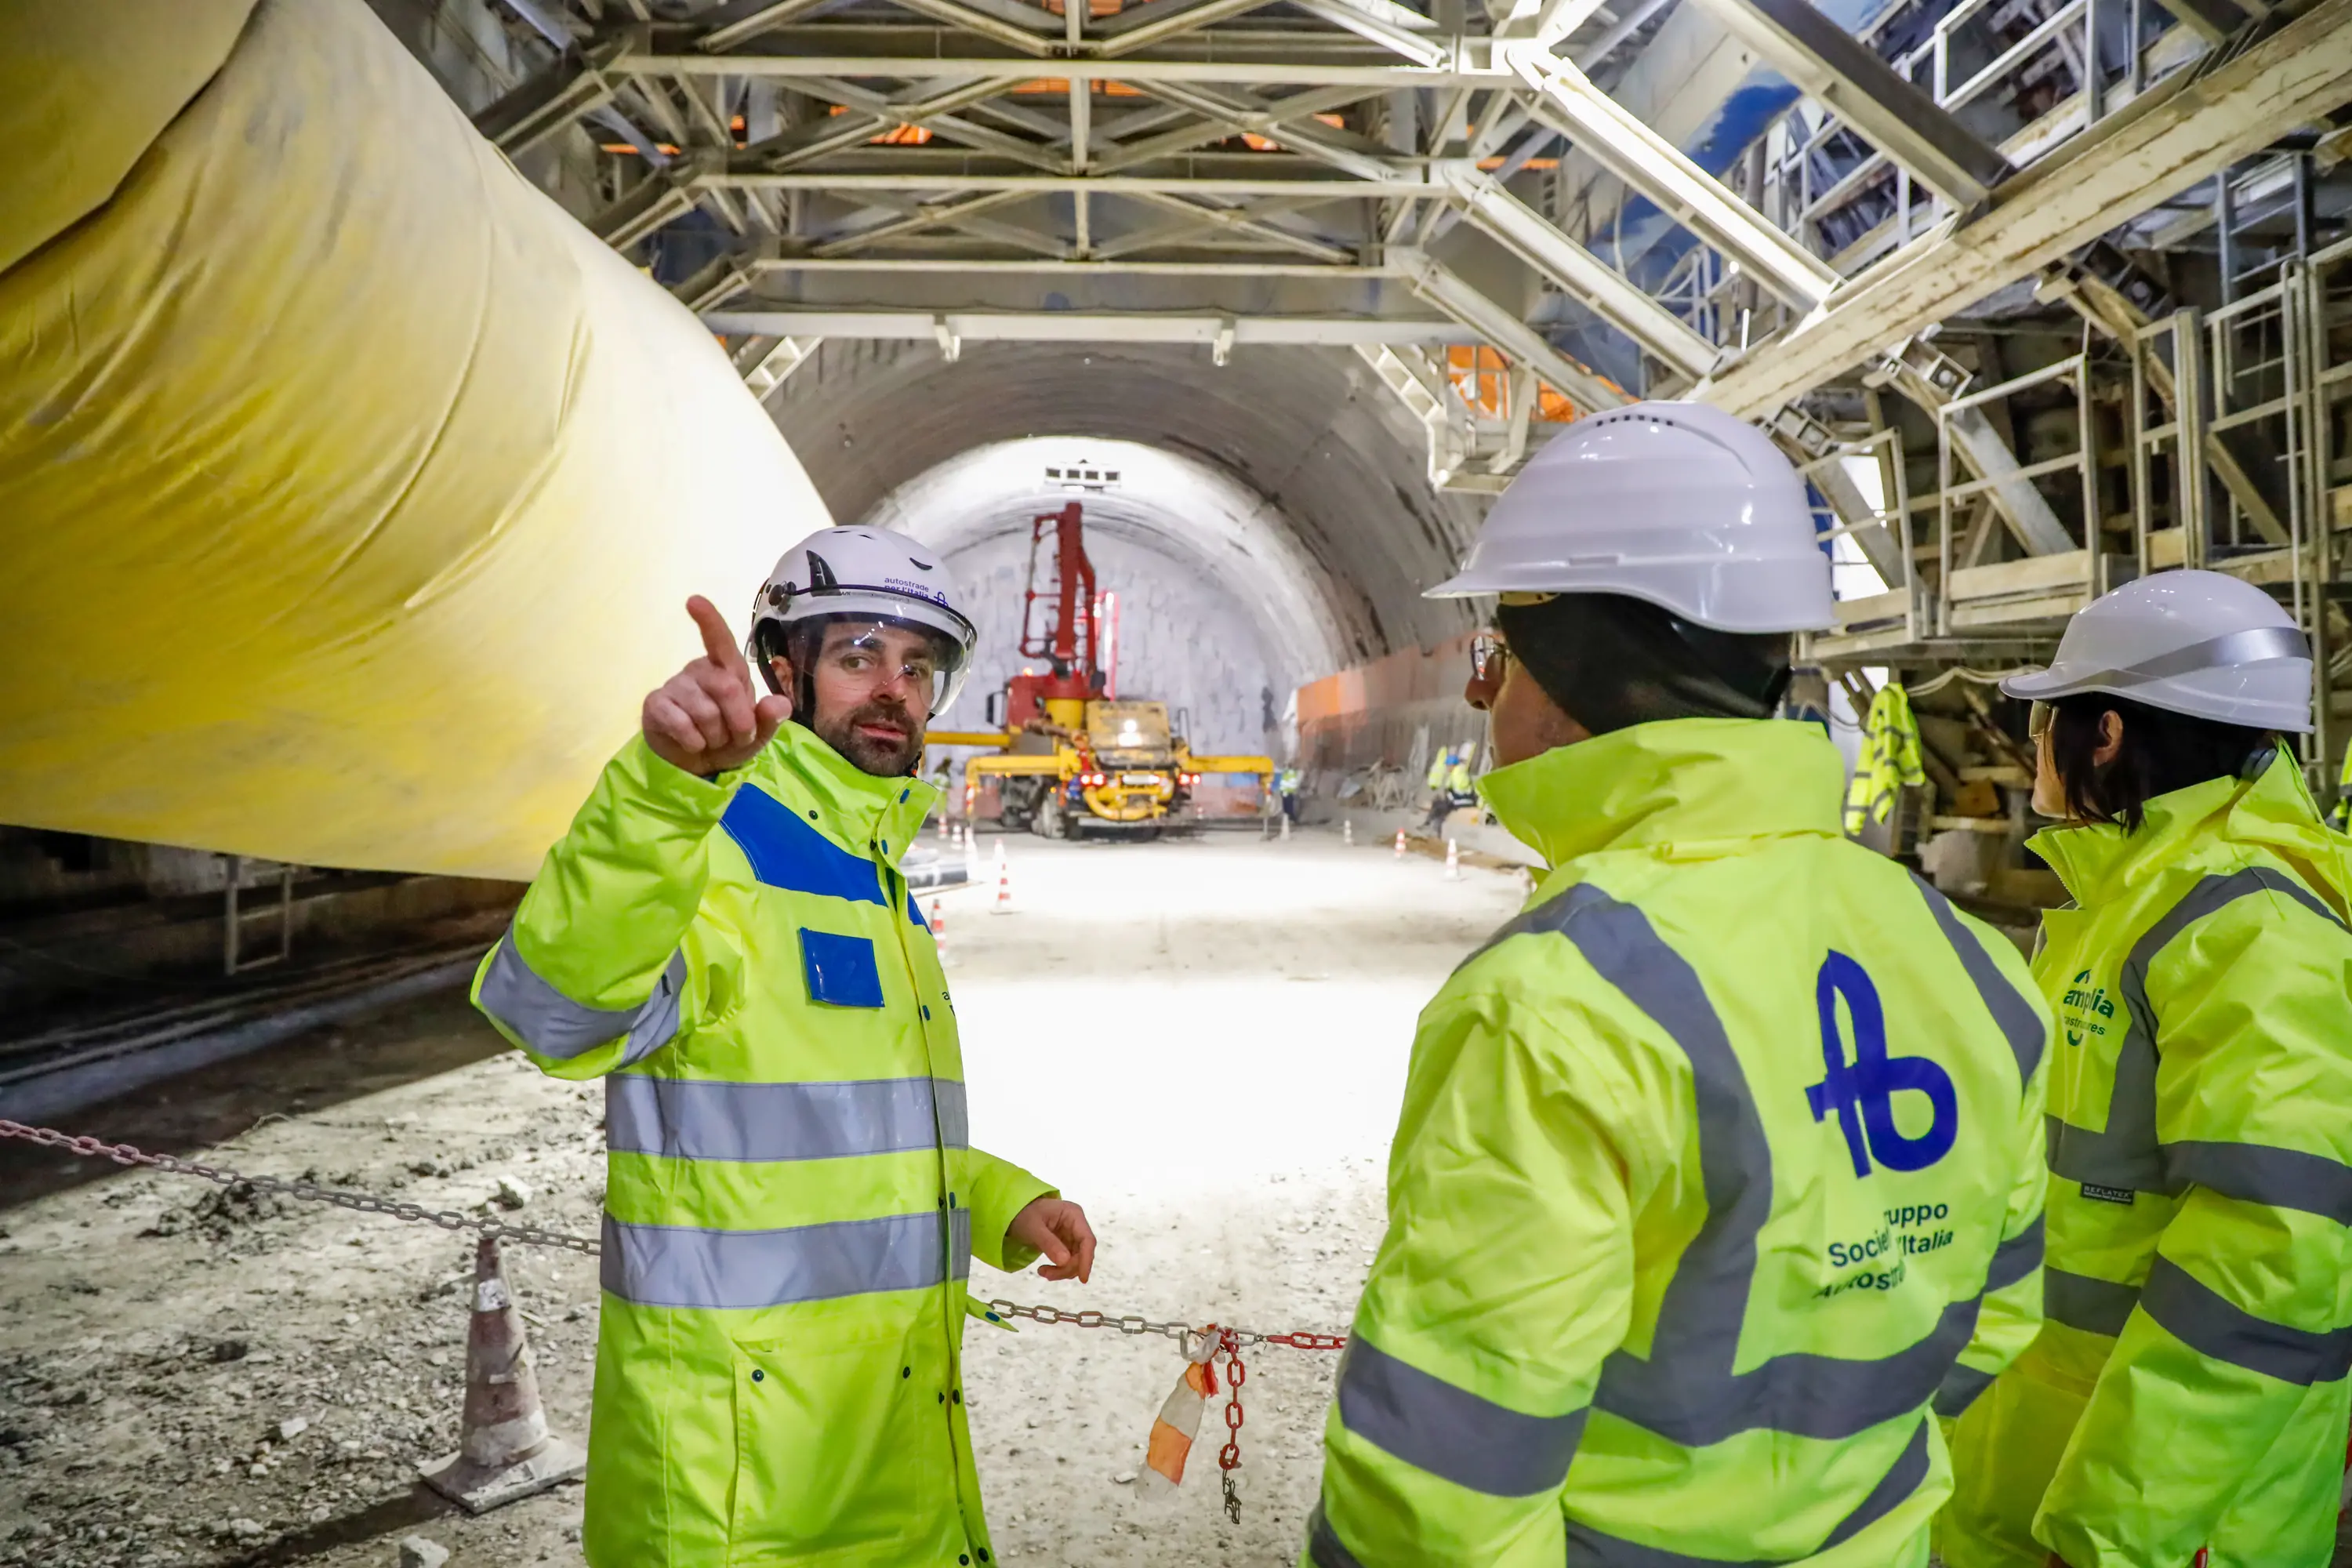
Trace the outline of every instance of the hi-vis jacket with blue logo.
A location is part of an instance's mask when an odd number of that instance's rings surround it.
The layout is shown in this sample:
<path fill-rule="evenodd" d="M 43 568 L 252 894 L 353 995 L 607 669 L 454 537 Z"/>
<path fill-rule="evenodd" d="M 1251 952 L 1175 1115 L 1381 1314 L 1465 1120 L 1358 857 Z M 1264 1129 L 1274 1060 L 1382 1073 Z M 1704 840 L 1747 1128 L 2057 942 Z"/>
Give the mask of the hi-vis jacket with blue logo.
<path fill-rule="evenodd" d="M 1389 1176 L 1389 1226 L 1358 1312 L 1327 1430 L 1327 1467 L 1306 1557 L 1319 1568 L 1597 1568 L 1804 1563 L 1828 1568 L 1911 1568 L 1927 1561 L 1928 1523 L 1949 1487 L 1935 1409 L 1958 1409 L 2032 1339 L 2041 1316 L 2042 1080 L 2050 1026 L 2016 948 L 1840 831 L 1841 757 L 1817 727 L 1795 722 L 1691 720 L 1634 726 L 1488 773 L 1483 792 L 1500 821 L 1552 864 L 1527 910 L 1460 968 L 1422 1016 Z"/>
<path fill-rule="evenodd" d="M 1945 1520 L 1943 1551 L 1950 1568 L 2041 1567 L 2048 1546 L 2074 1568 L 2174 1568 L 2210 1546 L 2213 1568 L 2320 1568 L 2331 1560 L 2352 1393 L 2352 937 L 2343 926 L 2352 891 L 2352 845 L 2323 826 L 2294 761 L 2280 757 L 2257 780 L 2216 779 L 2150 801 L 2139 832 L 2109 826 L 2046 830 L 2032 841 L 2079 906 L 2049 913 L 2033 972 L 2058 1007 L 2062 1035 L 2050 1094 L 2047 1322 L 2033 1346 L 1954 1429 L 1957 1493 Z"/>
<path fill-rule="evenodd" d="M 1034 1255 L 1004 1240 L 1010 1220 L 1048 1187 L 1027 1173 L 969 1147 L 959 1038 L 935 945 L 895 867 L 936 795 L 926 784 L 868 777 L 798 724 L 787 723 L 760 756 L 712 784 L 673 768 L 635 740 L 609 765 L 476 980 L 476 1004 L 548 1073 L 605 1081 L 609 1163 L 602 1264 L 603 1300 L 583 1546 L 597 1568 L 803 1563 L 985 1568 L 992 1563 L 962 1406 L 959 1360 L 969 1257 L 1017 1269 Z"/>

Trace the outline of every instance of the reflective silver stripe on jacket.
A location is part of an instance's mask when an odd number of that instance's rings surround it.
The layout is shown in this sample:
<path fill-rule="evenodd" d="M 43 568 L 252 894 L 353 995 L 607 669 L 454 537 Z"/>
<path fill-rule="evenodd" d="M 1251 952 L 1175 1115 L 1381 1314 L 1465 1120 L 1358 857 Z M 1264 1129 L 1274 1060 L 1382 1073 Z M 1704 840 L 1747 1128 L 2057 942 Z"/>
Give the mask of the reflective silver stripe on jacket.
<path fill-rule="evenodd" d="M 1566 1568 L 1777 1568 L 1783 1563 L 1802 1562 L 1842 1544 L 1887 1515 L 1914 1494 L 1929 1471 L 1929 1454 L 1926 1422 L 1922 1421 L 1887 1473 L 1817 1548 L 1786 1558 L 1753 1558 L 1738 1561 L 1699 1557 L 1614 1537 L 1570 1516 L 1567 1521 Z"/>
<path fill-rule="evenodd" d="M 2286 875 L 2266 867 L 2206 877 L 2149 928 L 2131 948 L 2118 981 L 2128 1024 L 2118 1052 L 2105 1129 L 2097 1131 L 2063 1121 L 2055 1114 L 2047 1117 L 2047 1162 L 2053 1173 L 2078 1183 L 2127 1191 L 2178 1194 L 2194 1179 L 2173 1168 L 2158 1141 L 2156 1124 L 2158 1023 L 2147 995 L 2147 972 L 2158 956 L 2188 926 L 2240 899 L 2263 892 L 2279 893 L 2341 928 L 2343 923 L 2322 900 Z"/>
<path fill-rule="evenodd" d="M 1319 1501 L 1311 1512 L 1308 1530 L 1307 1556 L 1314 1568 L 1361 1568 L 1360 1563 L 1339 1540 L 1328 1522 Z"/>
<path fill-rule="evenodd" d="M 971 1212 L 961 1208 L 776 1229 L 741 1230 L 633 1224 L 604 1217 L 600 1273 L 603 1289 L 636 1305 L 703 1310 L 748 1310 L 867 1294 L 931 1288 L 969 1275 L 971 1238 Z"/>
<path fill-rule="evenodd" d="M 608 1151 L 696 1160 L 758 1162 L 840 1158 L 937 1147 L 965 1148 L 969 1138 L 964 1084 L 927 1078 L 811 1083 L 742 1083 L 614 1074 L 605 1080 Z"/>
<path fill-rule="evenodd" d="M 1956 1362 L 1935 1397 L 1932 1406 L 1937 1415 L 1948 1419 L 1956 1418 L 1964 1413 L 1994 1380 L 1995 1374 L 1983 1372 Z"/>
<path fill-rule="evenodd" d="M 520 956 L 510 927 L 499 942 L 479 988 L 479 1005 L 515 1033 L 535 1054 L 567 1060 L 618 1038 L 627 1038 L 622 1064 L 634 1065 L 670 1040 L 677 1032 L 687 968 L 683 952 L 674 953 L 649 998 L 637 1007 L 611 1009 L 590 1006 L 572 1000 L 532 970 Z"/>
<path fill-rule="evenodd" d="M 2264 1145 L 2216 1142 L 2187 1141 L 2161 1145 L 2161 1155 L 2168 1172 L 2183 1184 L 2196 1184 L 2230 1198 L 2316 1215 L 2342 1225 L 2352 1225 L 2352 1167 L 2323 1155 Z"/>
<path fill-rule="evenodd" d="M 2112 1337 L 2119 1335 L 2140 1297 L 2138 1287 L 2103 1280 L 2053 1268 L 2044 1270 L 2044 1310 L 2049 1321 L 2082 1331 Z"/>
<path fill-rule="evenodd" d="M 2031 1082 L 2050 1040 L 2050 1031 L 2025 995 L 2005 977 L 1976 935 L 1969 930 L 1943 895 L 1916 875 L 1912 878 L 1948 942 L 2010 1046 L 2016 1059 L 2021 1088 Z"/>
<path fill-rule="evenodd" d="M 2021 1281 L 2042 1266 L 2044 1258 L 2045 1227 L 2043 1215 L 2037 1214 L 2025 1230 L 2003 1241 L 1998 1247 L 1989 1267 L 1986 1289 L 1988 1292 L 1998 1291 Z"/>
<path fill-rule="evenodd" d="M 2158 1254 L 2139 1296 L 2139 1306 L 2154 1321 L 2200 1354 L 2304 1387 L 2340 1380 L 2352 1371 L 2352 1327 L 2315 1332 L 2269 1321 L 2236 1306 L 2176 1264 Z"/>
<path fill-rule="evenodd" d="M 1532 1415 L 1505 1407 L 1383 1352 L 1360 1333 L 1350 1340 L 1341 1365 L 1337 1396 L 1341 1420 L 1348 1430 L 1404 1462 L 1470 1490 L 1498 1497 L 1523 1497 L 1555 1491 L 1565 1479 L 1589 1412 L 1584 1407 L 1560 1416 Z"/>
<path fill-rule="evenodd" d="M 2044 1265 L 2045 1217 L 2038 1213 L 2023 1231 L 2000 1243 L 1989 1266 L 1986 1290 L 1988 1294 L 2010 1288 L 2032 1277 Z M 1959 1416 L 1993 1380 L 1994 1374 L 1981 1372 L 1956 1362 L 1947 1373 L 1931 1404 L 1937 1415 L 1948 1418 Z"/>

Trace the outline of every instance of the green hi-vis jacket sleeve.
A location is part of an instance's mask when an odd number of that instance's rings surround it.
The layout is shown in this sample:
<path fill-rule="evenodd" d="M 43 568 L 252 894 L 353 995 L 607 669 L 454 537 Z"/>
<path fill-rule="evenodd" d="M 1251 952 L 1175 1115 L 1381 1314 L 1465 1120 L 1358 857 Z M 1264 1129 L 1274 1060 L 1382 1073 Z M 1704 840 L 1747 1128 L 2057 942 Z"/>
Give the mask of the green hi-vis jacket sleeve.
<path fill-rule="evenodd" d="M 1988 1289 L 1981 1301 L 1973 1333 L 1933 1403 L 1937 1415 L 1948 1421 L 1957 1417 L 2034 1342 L 2043 1324 L 2044 1270 L 2042 1247 L 2033 1246 L 2032 1268 L 2010 1283 Z M 2016 1169 L 2020 1172 L 2011 1194 L 2002 1235 L 2004 1250 L 2043 1229 L 2048 1173 L 2044 1157 L 2046 1087 L 2054 1052 L 2046 1046 L 2021 1102 L 2018 1128 Z M 2030 976 L 2021 978 L 2021 990 L 2031 994 Z"/>
<path fill-rule="evenodd" d="M 606 767 L 565 837 L 550 850 L 501 943 L 486 958 L 474 984 L 473 1001 L 502 1033 L 550 1075 L 572 1079 L 598 1079 L 644 1054 L 677 1032 L 688 966 L 682 948 L 701 900 L 707 875 L 707 840 L 729 802 L 730 788 L 688 773 L 656 756 L 641 738 L 634 739 Z"/>
<path fill-rule="evenodd" d="M 2147 990 L 2158 1024 L 2157 1129 L 2167 1171 L 2188 1184 L 2160 1239 L 2150 1272 L 2046 1493 L 2033 1530 L 2074 1568 L 2188 1563 L 2229 1513 L 2231 1537 L 2248 1538 L 2251 1509 L 2277 1510 L 2278 1536 L 2326 1534 L 2333 1515 L 2346 1436 L 2342 1386 L 2352 1352 L 2352 943 L 2328 918 L 2279 893 L 2233 900 L 2167 947 L 2149 968 Z M 2292 1447 L 2307 1457 L 2258 1488 L 2248 1487 L 2250 1465 L 2267 1469 Z"/>
<path fill-rule="evenodd" d="M 1349 1358 L 1377 1358 L 1381 1375 L 1458 1405 L 1485 1430 L 1516 1429 L 1525 1440 L 1490 1457 L 1506 1466 L 1545 1472 L 1530 1484 L 1465 1472 L 1476 1460 L 1465 1451 L 1455 1463 L 1389 1437 L 1409 1458 L 1352 1428 L 1336 1404 L 1327 1419 L 1325 1501 L 1348 1540 L 1379 1543 L 1383 1562 L 1479 1564 L 1484 1568 L 1558 1568 L 1567 1549 L 1554 1465 L 1564 1469 L 1606 1359 L 1627 1333 L 1633 1268 L 1633 1215 L 1647 1160 L 1620 1152 L 1625 1128 L 1605 1126 L 1590 1110 L 1590 1097 L 1610 1087 L 1565 1081 L 1582 1055 L 1530 1008 L 1513 1008 L 1490 992 L 1423 1016 L 1412 1076 L 1391 1161 L 1388 1239 L 1367 1282 Z M 1624 1085 L 1618 1107 L 1633 1123 L 1654 1122 L 1655 1147 L 1669 1142 L 1669 1129 Z"/>

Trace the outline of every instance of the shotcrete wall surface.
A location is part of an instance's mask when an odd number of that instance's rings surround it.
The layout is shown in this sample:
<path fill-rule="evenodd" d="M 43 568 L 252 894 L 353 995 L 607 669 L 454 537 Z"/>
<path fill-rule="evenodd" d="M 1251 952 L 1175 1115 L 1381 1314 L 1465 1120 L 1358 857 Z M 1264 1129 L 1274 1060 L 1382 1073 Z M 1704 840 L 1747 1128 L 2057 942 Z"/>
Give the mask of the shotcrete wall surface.
<path fill-rule="evenodd" d="M 0 581 L 0 822 L 331 865 L 523 878 L 568 821 L 604 758 L 632 731 L 641 694 L 698 648 L 682 600 L 702 591 L 738 616 L 783 543 L 829 519 L 800 465 L 699 322 L 520 176 L 360 0 L 43 0 L 0 7 L 0 125 L 23 150 L 0 190 L 0 519 L 10 570 Z"/>

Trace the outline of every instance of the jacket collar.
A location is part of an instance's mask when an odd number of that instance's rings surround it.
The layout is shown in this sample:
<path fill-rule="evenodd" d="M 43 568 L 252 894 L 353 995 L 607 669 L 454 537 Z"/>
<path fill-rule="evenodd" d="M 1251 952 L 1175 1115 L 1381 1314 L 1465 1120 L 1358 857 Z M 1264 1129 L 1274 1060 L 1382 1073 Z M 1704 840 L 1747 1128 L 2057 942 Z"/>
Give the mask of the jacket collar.
<path fill-rule="evenodd" d="M 2352 845 L 2324 826 L 2296 761 L 2283 750 L 2254 779 L 2216 778 L 2153 798 L 2146 804 L 2143 826 L 2135 833 L 2115 824 L 2052 826 L 2036 833 L 2027 846 L 2052 868 L 2076 902 L 2086 906 L 2119 898 L 2217 842 L 2265 846 L 2302 870 L 2314 886 L 2341 908 Z"/>
<path fill-rule="evenodd" d="M 1755 839 L 1798 835 L 1842 837 L 1839 802 L 1844 777 L 1842 756 L 1816 725 L 1785 721 L 1687 719 L 1635 725 L 1496 769 L 1481 781 L 1480 791 L 1505 827 L 1554 865 L 1604 849 L 1671 847 L 1678 856 L 1697 858 L 1731 853 Z"/>
<path fill-rule="evenodd" d="M 895 868 L 941 795 L 937 787 L 916 777 L 880 778 L 863 773 L 812 731 L 789 721 L 781 726 L 760 761 L 805 794 L 821 813 L 814 825 L 851 852 L 875 858 Z"/>

